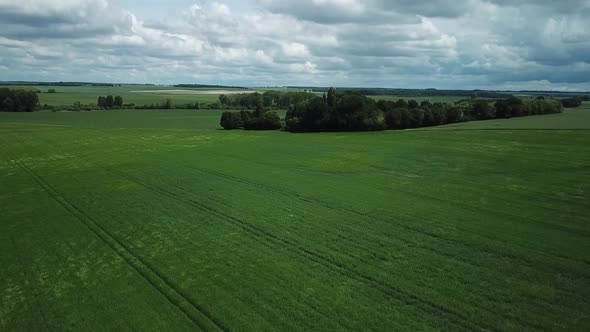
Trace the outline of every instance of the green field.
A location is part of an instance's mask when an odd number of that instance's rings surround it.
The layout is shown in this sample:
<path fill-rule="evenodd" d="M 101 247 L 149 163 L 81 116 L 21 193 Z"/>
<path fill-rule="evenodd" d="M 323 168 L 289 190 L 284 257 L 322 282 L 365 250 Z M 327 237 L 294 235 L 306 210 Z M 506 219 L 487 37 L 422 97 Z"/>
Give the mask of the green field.
<path fill-rule="evenodd" d="M 396 101 L 400 99 L 409 100 L 416 100 L 417 102 L 421 102 L 427 100 L 433 103 L 435 102 L 450 103 L 463 99 L 466 99 L 466 97 L 458 96 L 417 96 L 413 97 L 409 96 L 405 96 L 383 95 L 373 95 L 367 97 L 377 100 L 389 100 Z"/>
<path fill-rule="evenodd" d="M 166 98 L 171 98 L 174 103 L 179 105 L 198 102 L 208 104 L 218 101 L 219 94 L 172 94 L 160 92 L 160 90 L 184 90 L 189 91 L 232 90 L 224 88 L 179 88 L 168 86 L 130 85 L 112 87 L 92 86 L 12 86 L 9 88 L 35 89 L 42 92 L 38 94 L 40 105 L 58 106 L 71 105 L 77 101 L 83 104 L 96 104 L 99 96 L 116 95 L 122 96 L 125 103 L 132 103 L 136 105 L 140 105 L 163 104 Z M 55 89 L 56 93 L 47 93 L 47 89 Z"/>
<path fill-rule="evenodd" d="M 126 111 L 74 113 L 0 113 L 0 331 L 87 330 L 451 330 L 590 330 L 590 107 L 586 106 L 563 114 L 468 123 L 438 128 L 390 132 L 297 134 L 219 130 L 219 111 Z"/>

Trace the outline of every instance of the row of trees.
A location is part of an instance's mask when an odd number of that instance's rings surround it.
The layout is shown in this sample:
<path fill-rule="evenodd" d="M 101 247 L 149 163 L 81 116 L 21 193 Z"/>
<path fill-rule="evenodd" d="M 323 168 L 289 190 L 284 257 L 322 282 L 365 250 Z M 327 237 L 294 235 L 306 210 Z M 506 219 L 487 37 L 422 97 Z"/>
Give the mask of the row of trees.
<path fill-rule="evenodd" d="M 112 95 L 109 95 L 105 97 L 103 96 L 99 96 L 97 102 L 98 107 L 104 109 L 122 108 L 123 106 L 123 99 L 121 96 L 117 96 L 113 97 Z"/>
<path fill-rule="evenodd" d="M 585 98 L 581 97 L 577 97 L 565 98 L 561 100 L 562 105 L 567 108 L 575 108 L 580 106 L 584 100 L 588 100 L 590 99 L 586 96 Z"/>
<path fill-rule="evenodd" d="M 562 112 L 562 104 L 557 100 L 540 98 L 524 101 L 513 96 L 495 101 L 485 100 L 463 100 L 452 103 L 432 103 L 428 101 L 418 102 L 414 100 L 406 101 L 402 99 L 396 101 L 374 100 L 355 93 L 337 93 L 333 88 L 322 98 L 318 97 L 306 104 L 295 105 L 288 110 L 286 117 L 286 130 L 296 132 L 323 131 L 371 131 L 389 129 L 400 129 L 426 127 L 460 122 L 556 113 Z"/>
<path fill-rule="evenodd" d="M 275 112 L 264 112 L 264 102 L 254 111 L 224 112 L 221 119 L 221 125 L 226 129 L 278 129 L 284 126 L 285 130 L 293 132 L 348 131 L 372 131 L 426 127 L 460 122 L 556 113 L 562 112 L 562 104 L 559 100 L 540 98 L 529 100 L 522 100 L 513 96 L 500 100 L 467 99 L 451 103 L 447 103 L 423 101 L 419 103 L 414 100 L 407 101 L 402 99 L 395 101 L 381 100 L 377 101 L 362 95 L 352 92 L 339 93 L 333 87 L 321 97 L 310 93 L 299 102 L 290 104 L 283 124 Z M 242 95 L 234 95 L 230 100 L 224 99 L 228 104 L 233 100 L 242 100 Z M 254 99 L 251 94 L 247 97 Z"/>
<path fill-rule="evenodd" d="M 220 108 L 231 109 L 252 109 L 256 110 L 267 109 L 286 109 L 291 105 L 308 102 L 316 96 L 312 93 L 304 92 L 285 92 L 274 90 L 270 90 L 263 93 L 258 93 L 226 95 L 223 94 L 219 96 L 219 103 Z"/>
<path fill-rule="evenodd" d="M 0 112 L 32 112 L 36 110 L 38 106 L 39 102 L 38 96 L 34 91 L 28 90 L 18 89 L 0 88 Z"/>

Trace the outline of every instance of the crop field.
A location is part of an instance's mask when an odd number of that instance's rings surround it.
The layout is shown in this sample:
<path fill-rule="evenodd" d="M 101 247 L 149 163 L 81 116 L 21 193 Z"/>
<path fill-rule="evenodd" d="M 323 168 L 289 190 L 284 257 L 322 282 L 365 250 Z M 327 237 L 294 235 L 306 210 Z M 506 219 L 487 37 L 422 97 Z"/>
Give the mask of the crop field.
<path fill-rule="evenodd" d="M 438 102 L 448 103 L 457 101 L 466 98 L 461 96 L 414 96 L 416 97 L 409 96 L 405 96 L 383 95 L 371 95 L 370 98 L 377 100 L 391 100 L 396 101 L 400 99 L 409 100 L 415 100 L 421 102 L 427 100 L 433 103 Z"/>
<path fill-rule="evenodd" d="M 590 330 L 590 107 L 586 106 L 562 114 L 468 123 L 438 128 L 370 133 L 291 134 L 283 132 L 220 131 L 218 111 L 117 111 L 62 113 L 0 113 L 0 330 L 253 330 L 456 330 Z M 91 92 L 86 92 L 89 102 L 96 99 Z"/>
<path fill-rule="evenodd" d="M 172 99 L 173 103 L 180 104 L 185 104 L 198 102 L 203 103 L 210 104 L 218 101 L 219 95 L 226 90 L 231 93 L 233 89 L 205 88 L 179 88 L 167 86 L 133 85 L 125 85 L 113 87 L 91 86 L 27 86 L 21 87 L 15 86 L 10 88 L 36 89 L 42 92 L 38 94 L 40 105 L 58 106 L 69 105 L 77 101 L 83 104 L 96 104 L 99 96 L 116 95 L 122 96 L 125 103 L 131 103 L 139 105 L 163 104 L 166 98 Z M 50 89 L 55 89 L 56 93 L 46 93 Z M 241 91 L 244 89 L 239 89 L 235 91 Z"/>

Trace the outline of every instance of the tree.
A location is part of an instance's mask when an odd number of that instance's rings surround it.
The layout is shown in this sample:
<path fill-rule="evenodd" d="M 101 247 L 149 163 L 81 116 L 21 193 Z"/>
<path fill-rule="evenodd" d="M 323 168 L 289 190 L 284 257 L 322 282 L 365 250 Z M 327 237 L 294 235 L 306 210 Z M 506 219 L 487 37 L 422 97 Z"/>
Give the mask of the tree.
<path fill-rule="evenodd" d="M 492 107 L 488 101 L 484 100 L 477 100 L 473 103 L 472 108 L 472 114 L 475 119 L 478 120 L 494 119 L 496 116 L 496 110 Z"/>
<path fill-rule="evenodd" d="M 116 96 L 114 99 L 114 105 L 120 108 L 123 106 L 123 98 L 120 96 Z"/>
<path fill-rule="evenodd" d="M 166 98 L 165 101 L 164 106 L 163 104 L 164 109 L 172 109 L 174 106 L 171 98 Z"/>
<path fill-rule="evenodd" d="M 14 112 L 16 111 L 15 107 L 15 103 L 13 99 L 9 97 L 6 97 L 2 102 L 1 108 L 2 106 L 2 111 L 9 112 Z"/>
<path fill-rule="evenodd" d="M 39 103 L 37 94 L 33 91 L 27 90 L 13 90 L 13 96 L 15 111 L 20 112 L 31 112 L 35 111 Z"/>
<path fill-rule="evenodd" d="M 282 128 L 282 124 L 281 120 L 279 116 L 276 112 L 272 111 L 267 111 L 260 116 L 251 118 L 248 122 L 244 124 L 244 128 L 248 130 L 276 130 Z"/>
<path fill-rule="evenodd" d="M 430 109 L 432 108 L 427 108 L 423 109 L 424 113 L 423 120 L 423 126 L 427 127 L 428 126 L 432 126 L 436 125 L 434 119 L 434 115 L 432 110 Z"/>
<path fill-rule="evenodd" d="M 415 109 L 411 109 L 409 112 L 409 116 L 410 126 L 412 128 L 416 128 L 423 127 L 424 115 L 424 110 L 423 110 L 419 108 Z"/>
<path fill-rule="evenodd" d="M 229 97 L 224 94 L 221 94 L 219 97 L 219 101 L 221 105 L 225 105 L 230 106 L 231 101 Z"/>
<path fill-rule="evenodd" d="M 564 106 L 562 107 L 570 108 L 574 108 L 579 107 L 582 103 L 582 99 L 579 97 L 575 97 L 571 98 L 562 99 L 560 103 Z"/>
<path fill-rule="evenodd" d="M 229 112 L 223 112 L 220 120 L 220 124 L 223 128 L 227 130 L 238 129 L 242 127 L 243 125 L 242 118 L 240 114 L 239 113 L 231 112 L 227 111 Z"/>
<path fill-rule="evenodd" d="M 262 114 L 264 107 L 264 100 L 262 95 L 258 93 L 254 93 L 253 95 L 255 99 L 254 100 L 254 106 L 256 115 L 259 116 Z"/>
<path fill-rule="evenodd" d="M 397 108 L 393 108 L 395 109 L 390 109 L 386 112 L 385 116 L 385 120 L 387 125 L 387 129 L 402 129 L 402 115 L 403 109 Z"/>
<path fill-rule="evenodd" d="M 110 108 L 109 109 L 113 108 L 114 104 L 114 99 L 112 95 L 108 95 L 106 98 L 105 105 L 106 103 L 106 108 Z"/>
<path fill-rule="evenodd" d="M 399 99 L 394 103 L 393 107 L 396 108 L 407 108 L 409 107 L 407 102 L 403 99 Z"/>
<path fill-rule="evenodd" d="M 103 96 L 99 96 L 97 102 L 98 107 L 103 108 L 103 109 L 107 108 L 106 98 Z"/>
<path fill-rule="evenodd" d="M 337 93 L 335 88 L 331 87 L 328 91 L 327 98 L 327 103 L 329 107 L 335 107 L 336 103 L 336 98 Z"/>
<path fill-rule="evenodd" d="M 423 100 L 420 104 L 420 108 L 426 111 L 431 109 L 433 105 L 429 100 Z"/>
<path fill-rule="evenodd" d="M 414 100 L 410 100 L 409 99 L 408 104 L 409 109 L 417 109 L 419 106 L 418 102 Z"/>

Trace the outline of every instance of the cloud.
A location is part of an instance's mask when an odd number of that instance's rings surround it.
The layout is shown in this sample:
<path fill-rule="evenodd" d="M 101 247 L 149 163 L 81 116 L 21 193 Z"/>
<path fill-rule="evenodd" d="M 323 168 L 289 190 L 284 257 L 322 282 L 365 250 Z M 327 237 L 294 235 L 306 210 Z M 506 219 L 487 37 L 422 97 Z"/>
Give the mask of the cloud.
<path fill-rule="evenodd" d="M 184 8 L 177 8 L 173 16 L 142 18 L 135 15 L 136 8 L 121 8 L 116 1 L 98 0 L 30 0 L 14 1 L 0 0 L 0 67 L 3 79 L 22 80 L 68 80 L 165 83 L 190 82 L 256 85 L 312 85 L 461 88 L 550 87 L 590 90 L 590 36 L 587 32 L 587 20 L 590 15 L 590 3 L 585 0 L 560 1 L 436 0 L 425 2 L 405 0 L 259 0 L 250 4 L 249 10 L 219 1 L 206 1 Z"/>

